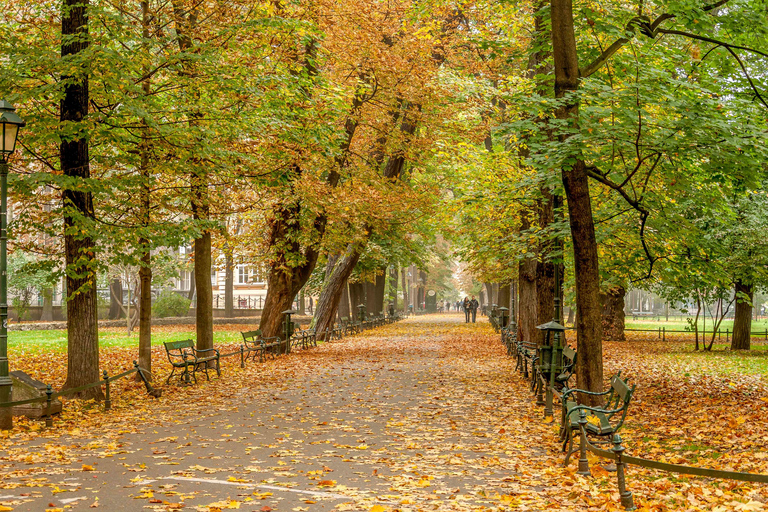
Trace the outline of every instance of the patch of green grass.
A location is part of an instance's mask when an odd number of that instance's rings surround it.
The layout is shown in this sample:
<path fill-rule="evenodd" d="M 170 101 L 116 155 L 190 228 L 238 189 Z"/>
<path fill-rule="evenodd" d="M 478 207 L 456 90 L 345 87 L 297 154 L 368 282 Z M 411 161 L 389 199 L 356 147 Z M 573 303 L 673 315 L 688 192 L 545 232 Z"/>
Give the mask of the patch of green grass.
<path fill-rule="evenodd" d="M 31 331 L 13 331 L 8 333 L 9 351 L 15 353 L 66 352 L 67 348 L 67 330 L 33 330 Z M 131 334 L 115 329 L 100 330 L 99 337 L 99 348 L 134 348 L 138 347 L 139 334 L 137 329 Z M 152 345 L 159 346 L 166 341 L 174 341 L 188 339 L 195 339 L 197 333 L 193 330 L 188 331 L 166 332 L 152 332 Z M 236 331 L 214 331 L 214 344 L 236 343 L 242 340 L 240 333 Z"/>
<path fill-rule="evenodd" d="M 667 322 L 663 316 L 658 319 L 637 317 L 637 320 L 633 320 L 631 316 L 626 317 L 625 327 L 629 329 L 640 329 L 657 330 L 662 327 L 669 331 L 673 331 L 677 330 L 681 331 L 686 330 L 689 326 L 684 317 L 671 317 Z M 752 334 L 759 333 L 763 336 L 768 326 L 768 319 L 763 319 L 752 322 Z M 725 334 L 726 329 L 732 332 L 733 328 L 733 320 L 727 319 L 721 323 L 720 329 Z M 707 319 L 706 326 L 710 333 L 714 324 L 710 319 Z M 700 318 L 698 322 L 699 328 L 702 331 L 704 327 L 704 321 Z"/>
<path fill-rule="evenodd" d="M 753 342 L 751 350 L 747 351 L 729 351 L 729 345 L 723 344 L 714 344 L 711 351 L 694 351 L 694 343 L 686 343 L 682 349 L 672 350 L 664 355 L 686 368 L 686 376 L 698 373 L 729 375 L 733 374 L 744 375 L 758 375 L 764 377 L 768 376 L 768 344 Z"/>

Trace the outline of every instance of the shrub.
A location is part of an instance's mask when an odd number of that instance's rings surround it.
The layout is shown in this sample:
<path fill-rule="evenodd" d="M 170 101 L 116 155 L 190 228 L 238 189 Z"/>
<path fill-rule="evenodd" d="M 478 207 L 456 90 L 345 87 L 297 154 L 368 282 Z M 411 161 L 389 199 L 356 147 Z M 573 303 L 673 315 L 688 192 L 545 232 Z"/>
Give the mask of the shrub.
<path fill-rule="evenodd" d="M 184 316 L 188 311 L 191 301 L 185 297 L 171 291 L 167 290 L 161 293 L 152 306 L 152 312 L 153 316 L 159 318 Z"/>

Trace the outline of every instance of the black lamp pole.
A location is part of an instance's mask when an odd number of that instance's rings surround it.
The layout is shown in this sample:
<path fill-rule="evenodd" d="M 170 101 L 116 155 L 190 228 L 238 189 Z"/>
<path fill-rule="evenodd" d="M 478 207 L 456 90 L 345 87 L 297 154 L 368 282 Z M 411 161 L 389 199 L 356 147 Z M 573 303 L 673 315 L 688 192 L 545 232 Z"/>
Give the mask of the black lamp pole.
<path fill-rule="evenodd" d="M 8 102 L 0 99 L 0 125 L 2 130 L 0 144 L 0 403 L 10 402 L 12 398 L 12 382 L 10 376 L 7 346 L 7 326 L 8 316 L 7 293 L 7 177 L 9 168 L 8 161 L 15 148 L 19 128 L 26 124 L 15 112 L 15 108 Z M 14 426 L 11 407 L 0 407 L 0 429 L 8 430 Z"/>

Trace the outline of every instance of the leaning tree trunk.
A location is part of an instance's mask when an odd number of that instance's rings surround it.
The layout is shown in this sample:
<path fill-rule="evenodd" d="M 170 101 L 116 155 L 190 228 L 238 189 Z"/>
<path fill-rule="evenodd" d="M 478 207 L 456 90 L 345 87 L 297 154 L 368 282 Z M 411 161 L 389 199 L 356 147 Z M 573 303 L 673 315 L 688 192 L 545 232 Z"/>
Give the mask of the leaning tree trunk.
<path fill-rule="evenodd" d="M 71 389 L 100 380 L 98 342 L 95 245 L 88 233 L 89 226 L 82 225 L 81 219 L 91 220 L 95 217 L 92 193 L 88 191 L 86 182 L 90 177 L 88 141 L 81 130 L 69 130 L 76 135 L 72 137 L 63 136 L 60 146 L 60 160 L 62 173 L 74 181 L 74 186 L 63 189 L 65 260 L 66 264 L 68 357 L 67 378 L 62 389 Z M 62 36 L 61 57 L 66 58 L 86 50 L 89 46 L 88 17 L 89 0 L 62 0 Z M 63 125 L 78 125 L 88 113 L 89 95 L 87 69 L 79 69 L 74 76 L 61 76 L 64 87 L 60 108 L 60 119 Z M 100 386 L 76 393 L 76 397 L 101 399 L 103 395 Z"/>
<path fill-rule="evenodd" d="M 347 287 L 347 281 L 358 261 L 361 255 L 359 246 L 350 244 L 344 255 L 336 260 L 327 278 L 321 294 L 317 302 L 315 316 L 315 331 L 320 335 L 333 327 L 337 312 L 343 316 L 354 317 L 354 313 L 350 316 L 348 301 L 346 316 L 342 310 L 344 305 L 339 306 Z"/>
<path fill-rule="evenodd" d="M 737 280 L 735 284 L 736 303 L 733 328 L 733 336 L 731 346 L 731 350 L 750 350 L 751 340 L 752 304 L 754 291 L 752 283 L 746 284 L 741 280 Z"/>
<path fill-rule="evenodd" d="M 620 285 L 609 289 L 601 295 L 603 306 L 602 328 L 605 339 L 613 341 L 626 341 L 625 332 L 624 298 L 626 294 L 626 289 Z"/>
<path fill-rule="evenodd" d="M 577 384 L 579 388 L 595 392 L 603 391 L 603 381 L 601 313 L 599 295 L 599 285 L 600 279 L 597 246 L 586 165 L 581 154 L 577 150 L 562 168 L 562 179 L 567 200 L 574 256 L 576 299 L 578 311 L 577 325 L 577 346 L 579 354 L 577 362 Z M 556 119 L 567 122 L 569 133 L 559 135 L 560 142 L 566 143 L 571 133 L 579 130 L 579 104 L 576 94 L 579 88 L 579 69 L 573 19 L 572 0 L 551 0 L 550 9 L 552 41 L 555 73 L 555 96 L 560 99 L 569 96 L 556 111 Z"/>

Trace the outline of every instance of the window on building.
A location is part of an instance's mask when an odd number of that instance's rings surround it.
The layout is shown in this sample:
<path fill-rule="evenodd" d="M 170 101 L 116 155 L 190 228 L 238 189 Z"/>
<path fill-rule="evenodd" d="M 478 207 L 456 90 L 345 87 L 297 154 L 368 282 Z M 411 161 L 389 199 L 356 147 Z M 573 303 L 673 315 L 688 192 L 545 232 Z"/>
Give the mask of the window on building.
<path fill-rule="evenodd" d="M 211 285 L 213 286 L 217 286 L 217 284 L 218 270 L 214 269 L 212 269 L 211 272 Z"/>
<path fill-rule="evenodd" d="M 189 290 L 191 286 L 191 273 L 187 271 L 181 271 L 178 281 L 178 285 L 177 290 Z"/>
<path fill-rule="evenodd" d="M 237 265 L 237 284 L 247 284 L 249 281 L 249 268 L 245 265 Z"/>

